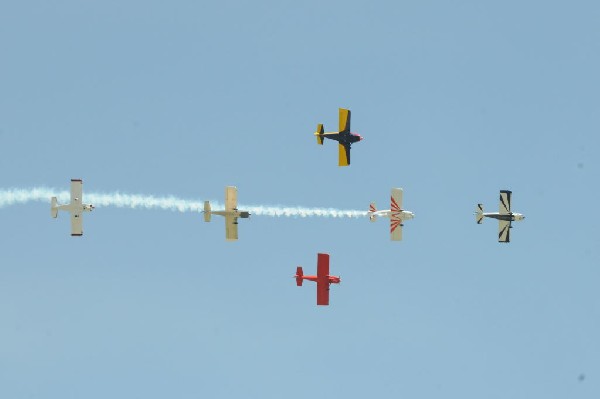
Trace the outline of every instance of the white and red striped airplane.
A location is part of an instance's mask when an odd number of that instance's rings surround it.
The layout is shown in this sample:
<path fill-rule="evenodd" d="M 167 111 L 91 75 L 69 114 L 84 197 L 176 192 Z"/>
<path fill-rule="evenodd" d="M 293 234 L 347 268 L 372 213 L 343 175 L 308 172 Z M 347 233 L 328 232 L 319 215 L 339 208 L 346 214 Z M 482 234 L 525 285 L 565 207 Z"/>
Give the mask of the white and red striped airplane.
<path fill-rule="evenodd" d="M 394 241 L 402 241 L 402 233 L 403 221 L 415 218 L 414 217 L 414 213 L 406 210 L 402 209 L 403 189 L 401 188 L 392 188 L 391 193 L 391 201 L 389 210 L 377 210 L 374 201 L 370 205 L 368 214 L 371 221 L 374 222 L 378 216 L 390 218 L 390 238 Z"/>

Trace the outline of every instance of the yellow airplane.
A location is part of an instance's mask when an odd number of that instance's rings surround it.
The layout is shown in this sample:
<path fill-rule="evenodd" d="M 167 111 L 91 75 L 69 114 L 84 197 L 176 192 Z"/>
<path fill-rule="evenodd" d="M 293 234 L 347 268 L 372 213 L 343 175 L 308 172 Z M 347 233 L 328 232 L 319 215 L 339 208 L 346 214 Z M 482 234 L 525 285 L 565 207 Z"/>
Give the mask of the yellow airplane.
<path fill-rule="evenodd" d="M 363 137 L 356 133 L 351 133 L 350 130 L 351 112 L 347 109 L 339 108 L 339 132 L 324 132 L 323 124 L 318 124 L 317 130 L 314 134 L 317 138 L 317 144 L 322 145 L 325 137 L 339 142 L 339 159 L 338 166 L 346 166 L 350 165 L 350 154 L 351 144 L 363 140 Z"/>

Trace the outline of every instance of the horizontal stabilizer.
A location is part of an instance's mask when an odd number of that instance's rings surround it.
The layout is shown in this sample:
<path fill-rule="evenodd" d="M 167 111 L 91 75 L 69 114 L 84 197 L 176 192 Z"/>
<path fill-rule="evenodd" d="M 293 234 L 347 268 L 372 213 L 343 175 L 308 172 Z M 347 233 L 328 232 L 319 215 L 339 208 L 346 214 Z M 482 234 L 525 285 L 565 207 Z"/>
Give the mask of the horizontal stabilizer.
<path fill-rule="evenodd" d="M 297 267 L 297 272 L 295 277 L 296 277 L 297 286 L 302 286 L 303 280 L 302 275 L 303 277 L 303 271 L 302 267 Z"/>
<path fill-rule="evenodd" d="M 481 224 L 484 218 L 483 213 L 483 205 L 481 204 L 477 204 L 475 215 L 477 224 Z"/>
<path fill-rule="evenodd" d="M 324 136 L 323 135 L 324 131 L 323 124 L 318 124 L 316 132 L 314 133 L 317 139 L 317 143 L 320 145 L 323 145 L 324 140 Z"/>
<path fill-rule="evenodd" d="M 211 220 L 211 208 L 210 203 L 209 201 L 205 201 L 204 204 L 204 212 L 203 210 L 204 216 L 204 221 L 206 222 L 210 222 Z"/>
<path fill-rule="evenodd" d="M 58 214 L 58 210 L 57 197 L 52 197 L 51 200 L 51 214 L 52 218 L 57 218 Z"/>
<path fill-rule="evenodd" d="M 373 202 L 374 203 L 370 203 L 369 210 L 369 217 L 371 222 L 375 222 L 377 218 L 377 216 L 373 213 L 377 211 L 376 206 L 377 205 Z"/>

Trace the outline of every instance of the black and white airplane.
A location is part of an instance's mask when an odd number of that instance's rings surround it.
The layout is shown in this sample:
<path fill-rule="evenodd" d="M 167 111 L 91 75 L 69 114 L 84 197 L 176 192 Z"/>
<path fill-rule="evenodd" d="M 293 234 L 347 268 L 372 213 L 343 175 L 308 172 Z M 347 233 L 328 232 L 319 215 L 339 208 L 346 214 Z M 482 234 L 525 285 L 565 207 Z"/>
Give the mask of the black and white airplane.
<path fill-rule="evenodd" d="M 513 213 L 511 210 L 511 196 L 512 192 L 508 190 L 500 190 L 500 196 L 499 213 L 483 213 L 483 204 L 477 204 L 477 208 L 475 214 L 477 224 L 481 224 L 484 217 L 496 219 L 499 221 L 498 240 L 500 242 L 510 242 L 510 231 L 513 221 L 521 221 L 526 217 L 522 214 L 518 213 Z"/>

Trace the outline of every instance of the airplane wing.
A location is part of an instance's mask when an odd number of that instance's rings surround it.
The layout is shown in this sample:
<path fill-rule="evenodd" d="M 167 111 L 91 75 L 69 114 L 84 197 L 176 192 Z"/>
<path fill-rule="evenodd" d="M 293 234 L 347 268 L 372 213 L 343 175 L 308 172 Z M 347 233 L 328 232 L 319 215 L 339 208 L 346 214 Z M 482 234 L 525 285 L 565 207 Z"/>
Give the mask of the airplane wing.
<path fill-rule="evenodd" d="M 81 236 L 83 235 L 82 222 L 82 213 L 80 212 L 71 212 L 71 235 L 74 236 Z"/>
<path fill-rule="evenodd" d="M 71 198 L 71 203 L 76 203 L 81 204 L 82 202 L 82 180 L 80 179 L 71 179 L 71 188 L 70 192 Z"/>
<path fill-rule="evenodd" d="M 329 273 L 329 254 L 318 253 L 317 272 L 317 305 L 329 305 L 329 278 L 328 280 Z"/>
<path fill-rule="evenodd" d="M 511 196 L 512 192 L 507 190 L 502 190 L 501 189 L 500 194 L 499 214 L 503 215 L 512 213 L 511 212 Z"/>
<path fill-rule="evenodd" d="M 390 237 L 392 241 L 401 241 L 402 239 L 402 221 L 398 216 L 394 216 L 394 214 L 392 214 L 390 218 Z"/>
<path fill-rule="evenodd" d="M 391 193 L 391 203 L 390 208 L 392 212 L 398 212 L 402 211 L 403 193 L 403 189 L 401 188 L 392 188 Z"/>
<path fill-rule="evenodd" d="M 317 305 L 329 305 L 329 282 L 323 279 L 324 280 L 317 280 Z"/>
<path fill-rule="evenodd" d="M 339 160 L 338 165 L 341 166 L 348 166 L 350 163 L 350 145 L 347 145 L 339 144 Z"/>
<path fill-rule="evenodd" d="M 339 133 L 347 131 L 349 132 L 350 131 L 351 111 L 347 109 L 339 108 Z"/>
<path fill-rule="evenodd" d="M 225 215 L 226 238 L 229 241 L 233 241 L 238 240 L 238 227 L 237 220 L 238 218 L 231 215 Z"/>
<path fill-rule="evenodd" d="M 228 186 L 226 187 L 225 198 L 225 210 L 227 211 L 231 211 L 235 209 L 237 209 L 237 188 L 234 186 Z"/>
<path fill-rule="evenodd" d="M 498 241 L 501 242 L 506 242 L 506 243 L 510 242 L 510 234 L 511 222 L 509 221 L 499 220 L 499 228 Z"/>
<path fill-rule="evenodd" d="M 329 276 L 329 254 L 325 254 L 319 253 L 318 256 L 317 273 L 317 277 L 325 277 Z"/>

